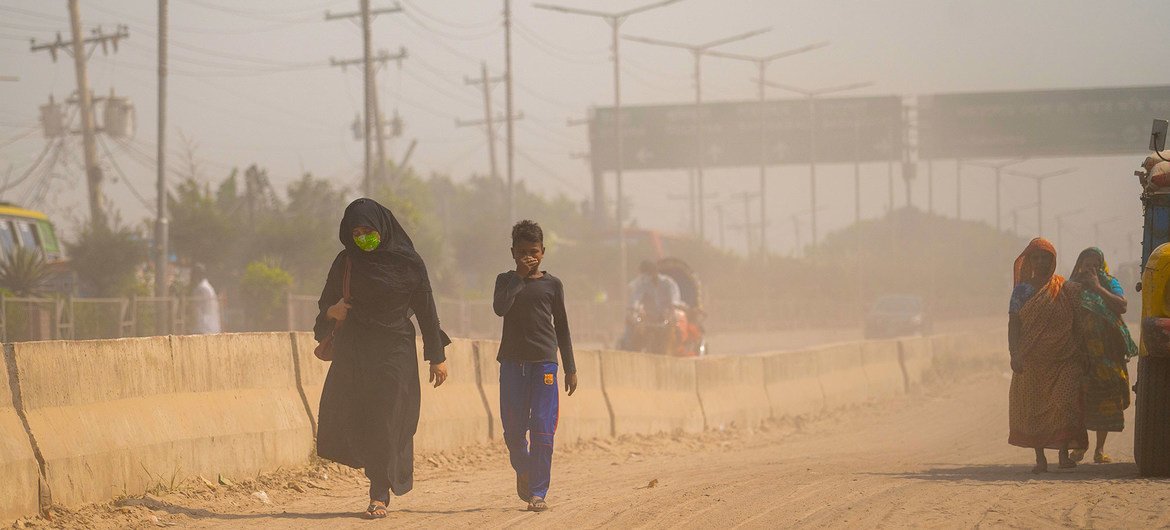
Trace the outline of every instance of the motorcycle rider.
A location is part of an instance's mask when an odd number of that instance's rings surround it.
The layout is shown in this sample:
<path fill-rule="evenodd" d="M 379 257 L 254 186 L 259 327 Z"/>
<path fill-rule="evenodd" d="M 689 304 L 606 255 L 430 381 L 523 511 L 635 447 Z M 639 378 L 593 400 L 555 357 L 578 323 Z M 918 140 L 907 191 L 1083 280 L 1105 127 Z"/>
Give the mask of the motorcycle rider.
<path fill-rule="evenodd" d="M 677 283 L 667 275 L 661 274 L 653 261 L 645 260 L 639 266 L 640 275 L 629 283 L 629 299 L 627 308 L 631 315 L 641 314 L 645 322 L 664 322 L 673 319 L 675 308 L 685 307 Z M 621 342 L 626 348 L 636 349 L 643 345 L 634 344 L 637 330 L 633 329 L 633 323 L 631 319 L 627 321 L 625 332 Z"/>

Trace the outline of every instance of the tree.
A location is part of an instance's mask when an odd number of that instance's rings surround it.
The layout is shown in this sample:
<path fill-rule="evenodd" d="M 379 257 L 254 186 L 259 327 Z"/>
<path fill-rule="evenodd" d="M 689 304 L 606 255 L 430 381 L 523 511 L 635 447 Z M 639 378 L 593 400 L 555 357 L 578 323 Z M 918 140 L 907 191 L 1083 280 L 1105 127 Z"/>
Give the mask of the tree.
<path fill-rule="evenodd" d="M 109 226 L 90 223 L 84 226 L 76 241 L 66 243 L 72 266 L 77 275 L 83 295 L 104 297 L 129 295 L 136 292 L 138 282 L 135 274 L 147 261 L 147 244 L 136 230 L 121 225 L 115 217 Z"/>
<path fill-rule="evenodd" d="M 10 254 L 0 261 L 0 286 L 15 295 L 21 297 L 31 297 L 41 295 L 52 277 L 52 273 L 47 267 L 41 252 L 35 249 L 19 246 Z"/>

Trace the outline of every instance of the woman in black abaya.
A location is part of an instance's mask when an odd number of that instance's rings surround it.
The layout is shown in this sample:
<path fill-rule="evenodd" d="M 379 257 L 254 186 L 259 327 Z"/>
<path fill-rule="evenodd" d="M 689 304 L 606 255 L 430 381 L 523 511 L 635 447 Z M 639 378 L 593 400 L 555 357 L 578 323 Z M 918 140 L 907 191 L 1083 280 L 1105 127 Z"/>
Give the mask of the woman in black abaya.
<path fill-rule="evenodd" d="M 334 260 L 318 303 L 320 311 L 314 330 L 318 342 L 328 336 L 338 321 L 344 321 L 334 341 L 334 358 L 325 382 L 320 405 L 317 451 L 320 457 L 355 468 L 363 468 L 370 481 L 370 504 L 365 515 L 376 518 L 386 517 L 390 493 L 401 496 L 413 487 L 413 439 L 419 419 L 420 393 L 415 329 L 408 317 L 416 315 L 423 341 L 424 357 L 430 364 L 430 380 L 437 388 L 447 377 L 444 348 L 449 341 L 440 329 L 426 267 L 410 239 L 390 211 L 372 199 L 361 198 L 347 206 L 338 234 L 344 248 Z M 343 300 L 343 280 L 347 265 L 350 269 L 350 299 Z"/>

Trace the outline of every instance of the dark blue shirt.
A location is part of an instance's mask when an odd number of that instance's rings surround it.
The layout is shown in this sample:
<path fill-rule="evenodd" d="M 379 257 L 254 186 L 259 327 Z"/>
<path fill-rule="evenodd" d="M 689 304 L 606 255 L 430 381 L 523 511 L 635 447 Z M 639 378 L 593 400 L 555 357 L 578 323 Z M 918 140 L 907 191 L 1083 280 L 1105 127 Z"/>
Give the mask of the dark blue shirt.
<path fill-rule="evenodd" d="M 540 278 L 522 278 L 512 270 L 497 275 L 494 296 L 494 310 L 497 315 L 504 317 L 502 337 L 497 359 L 524 362 L 557 362 L 557 351 L 559 347 L 565 373 L 576 373 L 569 328 L 565 309 L 563 285 L 560 280 L 545 271 Z"/>

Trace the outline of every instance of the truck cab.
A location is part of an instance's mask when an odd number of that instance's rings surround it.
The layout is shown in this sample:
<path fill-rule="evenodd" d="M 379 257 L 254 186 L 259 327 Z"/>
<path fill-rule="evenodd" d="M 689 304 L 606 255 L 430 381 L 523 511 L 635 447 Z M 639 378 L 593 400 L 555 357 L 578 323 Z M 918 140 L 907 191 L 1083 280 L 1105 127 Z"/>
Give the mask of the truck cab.
<path fill-rule="evenodd" d="M 1141 170 L 1135 172 L 1142 189 L 1141 200 L 1144 215 L 1141 266 L 1141 282 L 1135 287 L 1142 295 L 1141 334 L 1139 346 L 1138 373 L 1134 387 L 1135 395 L 1135 426 L 1134 455 L 1140 474 L 1144 476 L 1170 476 L 1170 243 L 1170 185 L 1170 161 L 1165 161 L 1162 157 L 1170 158 L 1170 153 L 1163 152 L 1166 133 L 1166 121 L 1156 120 L 1150 146 L 1154 153 L 1143 162 Z"/>

